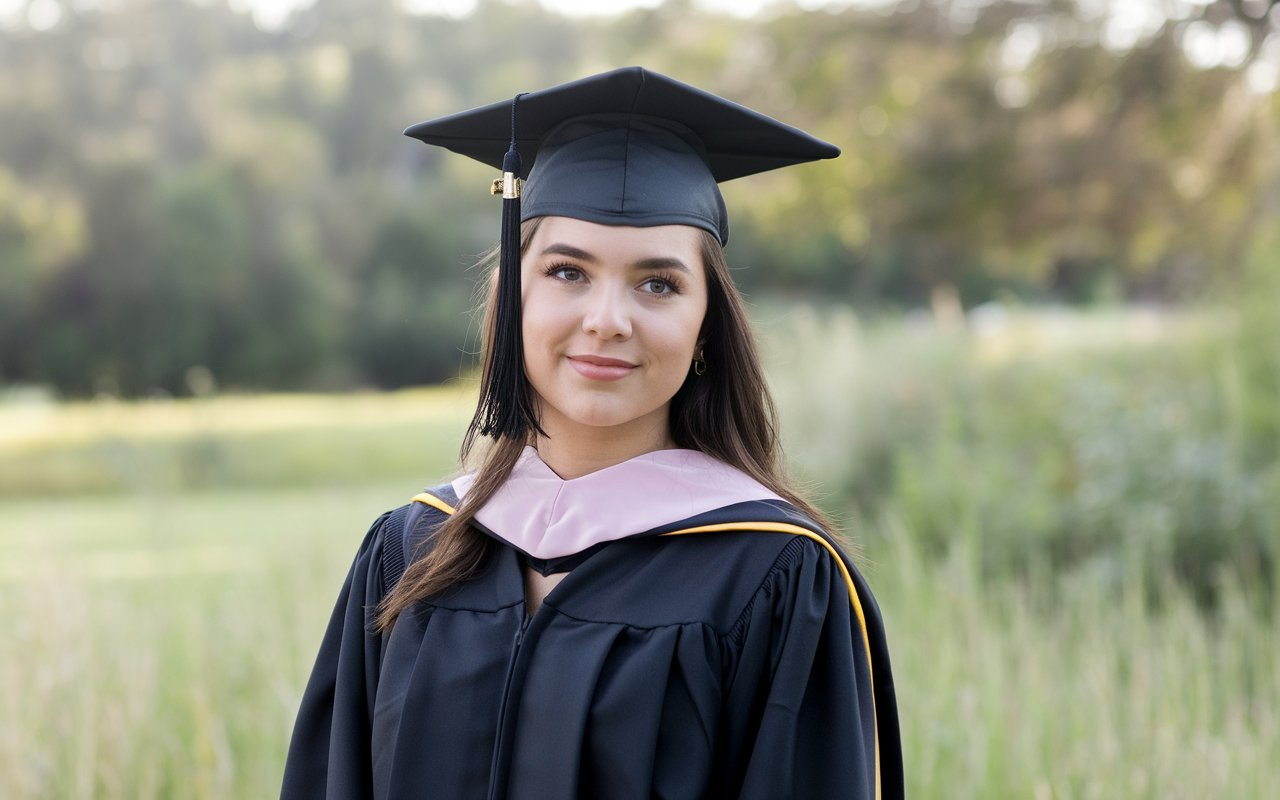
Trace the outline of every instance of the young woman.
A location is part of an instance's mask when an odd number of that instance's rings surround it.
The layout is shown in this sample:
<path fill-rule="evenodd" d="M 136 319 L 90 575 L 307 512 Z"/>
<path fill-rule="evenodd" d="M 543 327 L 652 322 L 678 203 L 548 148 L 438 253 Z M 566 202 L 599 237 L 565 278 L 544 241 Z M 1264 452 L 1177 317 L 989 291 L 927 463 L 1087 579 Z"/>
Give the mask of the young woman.
<path fill-rule="evenodd" d="M 480 403 L 464 443 L 462 461 L 478 467 L 377 520 L 365 538 L 338 602 L 298 714 L 284 779 L 283 797 L 580 798 L 865 798 L 902 796 L 902 769 L 893 686 L 883 628 L 871 593 L 814 508 L 786 482 L 772 407 L 742 303 L 724 259 L 729 224 L 716 181 L 837 154 L 835 148 L 774 120 L 654 73 L 632 67 L 409 128 L 408 134 L 503 167 L 504 233 L 487 322 Z M 535 161 L 523 188 L 519 154 Z"/>

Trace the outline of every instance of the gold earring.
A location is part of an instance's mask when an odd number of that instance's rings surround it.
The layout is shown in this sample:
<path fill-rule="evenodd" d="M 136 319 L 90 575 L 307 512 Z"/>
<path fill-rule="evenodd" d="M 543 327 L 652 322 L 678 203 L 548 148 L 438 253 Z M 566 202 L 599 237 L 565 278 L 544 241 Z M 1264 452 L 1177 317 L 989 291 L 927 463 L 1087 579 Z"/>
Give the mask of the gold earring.
<path fill-rule="evenodd" d="M 693 368 L 694 374 L 700 376 L 706 373 L 707 366 L 704 355 L 704 349 L 700 346 L 695 352 L 693 360 Z"/>

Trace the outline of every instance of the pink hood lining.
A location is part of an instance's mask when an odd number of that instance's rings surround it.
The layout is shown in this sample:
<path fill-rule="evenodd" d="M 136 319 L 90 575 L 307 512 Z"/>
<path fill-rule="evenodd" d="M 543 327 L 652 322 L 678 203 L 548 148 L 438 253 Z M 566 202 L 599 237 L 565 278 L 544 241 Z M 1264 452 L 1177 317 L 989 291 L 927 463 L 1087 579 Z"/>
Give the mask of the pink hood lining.
<path fill-rule="evenodd" d="M 699 451 L 678 449 L 655 451 L 575 479 L 564 480 L 544 463 L 532 447 L 526 447 L 507 481 L 474 516 L 477 522 L 503 540 L 534 558 L 551 559 L 575 554 L 602 542 L 614 541 L 739 502 L 782 499 L 775 493 L 741 471 Z M 475 479 L 471 473 L 451 482 L 460 500 L 465 497 Z"/>

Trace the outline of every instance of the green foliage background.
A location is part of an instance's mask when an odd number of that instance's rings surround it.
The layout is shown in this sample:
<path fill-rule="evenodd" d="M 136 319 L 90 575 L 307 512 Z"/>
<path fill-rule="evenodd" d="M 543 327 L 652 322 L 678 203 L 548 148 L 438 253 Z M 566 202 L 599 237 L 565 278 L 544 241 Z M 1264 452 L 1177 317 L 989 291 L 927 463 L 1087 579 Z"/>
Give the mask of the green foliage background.
<path fill-rule="evenodd" d="M 1238 281 L 1241 261 L 1276 218 L 1280 168 L 1276 131 L 1274 14 L 1253 2 L 1169 5 L 1169 17 L 1120 43 L 1110 34 L 1117 16 L 1089 2 L 900 2 L 803 12 L 783 3 L 752 19 L 717 15 L 680 0 L 614 17 L 570 19 L 525 2 L 485 0 L 463 19 L 411 13 L 392 0 L 321 0 L 265 30 L 223 2 L 138 0 L 92 3 L 17 2 L 0 25 L 0 382 L 49 384 L 66 395 L 190 393 L 189 369 L 227 388 L 390 387 L 435 382 L 469 367 L 473 258 L 494 242 L 496 210 L 486 192 L 489 170 L 398 135 L 410 123 L 612 67 L 641 63 L 784 118 L 842 146 L 843 158 L 726 185 L 735 230 L 730 254 L 742 286 L 755 295 L 817 296 L 873 309 L 934 305 L 956 293 L 967 308 L 995 298 L 1084 302 L 1130 299 L 1183 303 Z M 1195 66 L 1187 46 L 1215 31 L 1243 32 L 1249 47 L 1225 66 Z"/>

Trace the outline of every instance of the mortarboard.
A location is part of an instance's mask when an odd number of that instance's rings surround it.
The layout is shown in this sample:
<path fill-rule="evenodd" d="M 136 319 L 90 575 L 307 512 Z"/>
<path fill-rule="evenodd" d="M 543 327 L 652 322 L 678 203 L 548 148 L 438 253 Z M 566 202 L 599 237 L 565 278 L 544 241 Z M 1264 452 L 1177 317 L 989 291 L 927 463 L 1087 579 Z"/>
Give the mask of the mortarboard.
<path fill-rule="evenodd" d="M 460 153 L 502 170 L 504 178 L 494 181 L 493 191 L 504 196 L 498 295 L 494 312 L 495 335 L 482 377 L 481 400 L 474 423 L 482 435 L 524 438 L 529 430 L 539 430 L 524 372 L 521 335 L 519 223 L 537 216 L 565 216 L 603 224 L 638 226 L 682 224 L 707 230 L 726 245 L 729 231 L 727 211 L 716 183 L 789 165 L 839 156 L 838 148 L 758 112 L 644 68 L 630 66 L 408 127 L 405 135 Z"/>

